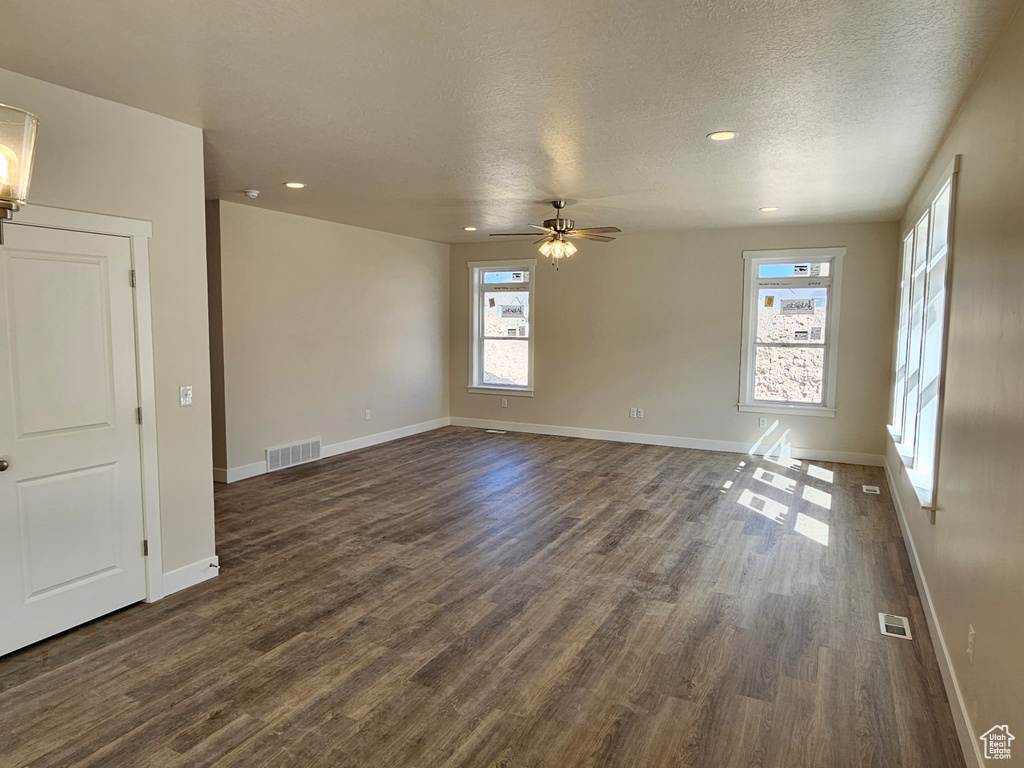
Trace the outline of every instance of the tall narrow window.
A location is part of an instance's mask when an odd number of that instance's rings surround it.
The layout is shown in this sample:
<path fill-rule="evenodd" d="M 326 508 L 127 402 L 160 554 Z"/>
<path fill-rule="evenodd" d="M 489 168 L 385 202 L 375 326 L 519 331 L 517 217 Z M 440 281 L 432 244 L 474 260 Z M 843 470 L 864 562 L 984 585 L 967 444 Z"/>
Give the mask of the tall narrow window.
<path fill-rule="evenodd" d="M 891 423 L 896 432 L 902 432 L 905 416 L 909 336 L 909 321 L 910 313 L 914 240 L 912 232 L 903 241 L 900 293 L 900 304 L 896 345 L 896 357 L 895 364 L 896 376 Z"/>
<path fill-rule="evenodd" d="M 743 352 L 739 409 L 743 411 L 801 413 L 828 416 L 835 414 L 836 347 L 838 338 L 839 306 L 843 248 L 745 252 L 745 286 Z"/>
<path fill-rule="evenodd" d="M 903 237 L 899 312 L 895 343 L 893 399 L 890 430 L 923 506 L 934 506 L 934 490 L 938 459 L 949 268 L 955 187 L 958 164 L 955 159 L 926 209 Z"/>
<path fill-rule="evenodd" d="M 470 342 L 471 351 L 469 391 L 478 393 L 499 392 L 515 395 L 533 396 L 533 341 L 532 322 L 533 272 L 536 260 L 506 262 L 472 262 L 468 264 L 470 271 L 470 300 L 471 316 Z"/>

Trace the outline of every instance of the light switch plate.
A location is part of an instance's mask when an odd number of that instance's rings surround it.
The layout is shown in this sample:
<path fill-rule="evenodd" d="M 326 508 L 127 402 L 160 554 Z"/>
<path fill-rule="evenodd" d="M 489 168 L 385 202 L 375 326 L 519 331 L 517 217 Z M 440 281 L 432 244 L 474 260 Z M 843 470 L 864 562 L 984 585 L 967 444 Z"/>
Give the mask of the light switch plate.
<path fill-rule="evenodd" d="M 193 388 L 190 384 L 185 386 L 180 386 L 180 407 L 190 407 L 193 403 Z"/>

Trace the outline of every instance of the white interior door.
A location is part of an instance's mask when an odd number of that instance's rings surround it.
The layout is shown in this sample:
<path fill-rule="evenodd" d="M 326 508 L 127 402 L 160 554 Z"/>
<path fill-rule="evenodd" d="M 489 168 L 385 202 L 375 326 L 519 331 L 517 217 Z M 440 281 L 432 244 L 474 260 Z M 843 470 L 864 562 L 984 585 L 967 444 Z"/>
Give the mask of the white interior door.
<path fill-rule="evenodd" d="M 0 249 L 0 467 L 7 466 L 0 474 L 0 655 L 9 652 L 145 598 L 145 573 L 139 427 L 136 422 L 138 399 L 130 239 L 6 223 L 3 227 L 4 244 Z"/>

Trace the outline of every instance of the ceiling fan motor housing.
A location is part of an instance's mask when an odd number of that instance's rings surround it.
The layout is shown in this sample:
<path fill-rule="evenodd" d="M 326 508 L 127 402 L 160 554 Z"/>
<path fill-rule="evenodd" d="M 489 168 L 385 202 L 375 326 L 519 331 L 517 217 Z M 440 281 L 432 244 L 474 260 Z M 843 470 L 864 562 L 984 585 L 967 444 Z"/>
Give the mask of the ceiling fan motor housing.
<path fill-rule="evenodd" d="M 557 217 L 555 218 L 546 220 L 543 222 L 543 226 L 556 231 L 564 232 L 574 228 L 574 220 Z"/>

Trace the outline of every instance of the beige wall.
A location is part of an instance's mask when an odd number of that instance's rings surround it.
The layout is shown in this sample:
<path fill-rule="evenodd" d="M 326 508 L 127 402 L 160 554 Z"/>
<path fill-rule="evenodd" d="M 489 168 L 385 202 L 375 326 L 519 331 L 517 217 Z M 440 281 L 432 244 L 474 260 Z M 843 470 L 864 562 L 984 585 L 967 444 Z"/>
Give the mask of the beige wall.
<path fill-rule="evenodd" d="M 40 118 L 37 157 L 29 199 L 35 204 L 148 220 L 154 225 L 150 251 L 161 513 L 163 567 L 166 572 L 214 555 L 214 537 L 210 439 L 211 427 L 203 198 L 204 194 L 203 139 L 200 129 L 0 69 L 0 101 L 35 112 Z M 178 385 L 194 386 L 195 406 L 179 408 Z"/>
<path fill-rule="evenodd" d="M 836 226 L 773 227 L 626 235 L 608 244 L 582 243 L 581 252 L 557 272 L 539 254 L 535 292 L 535 398 L 511 397 L 507 408 L 500 408 L 500 395 L 468 394 L 468 261 L 532 257 L 537 250 L 526 241 L 457 245 L 452 247 L 451 415 L 457 417 L 652 434 L 751 444 L 764 432 L 757 428 L 759 414 L 738 412 L 743 272 L 743 250 L 832 246 L 848 247 L 843 276 L 836 417 L 779 416 L 782 429 L 790 429 L 792 445 L 805 449 L 883 455 L 890 366 L 892 314 L 896 294 L 891 279 L 897 257 L 897 226 L 886 223 Z M 629 419 L 631 405 L 644 408 L 644 420 Z"/>
<path fill-rule="evenodd" d="M 445 245 L 221 201 L 219 209 L 221 294 L 227 470 L 264 461 L 267 447 L 320 436 L 325 446 L 442 418 L 448 415 L 447 361 L 449 245 Z M 364 420 L 364 410 L 371 409 L 372 420 Z"/>
<path fill-rule="evenodd" d="M 921 213 L 938 178 L 955 154 L 962 154 L 956 205 L 948 358 L 935 526 L 918 507 L 905 476 L 899 476 L 897 485 L 934 606 L 973 729 L 973 740 L 996 723 L 1009 724 L 1021 743 L 1024 720 L 1024 518 L 1022 483 L 1024 476 L 1024 12 L 1018 11 L 973 89 L 909 207 L 906 227 Z M 974 663 L 969 665 L 965 649 L 969 623 L 977 630 Z M 899 457 L 890 449 L 890 466 L 899 470 Z"/>

